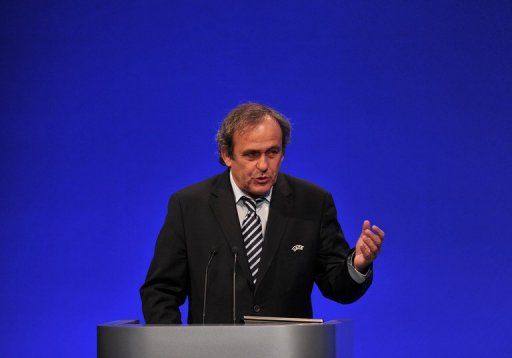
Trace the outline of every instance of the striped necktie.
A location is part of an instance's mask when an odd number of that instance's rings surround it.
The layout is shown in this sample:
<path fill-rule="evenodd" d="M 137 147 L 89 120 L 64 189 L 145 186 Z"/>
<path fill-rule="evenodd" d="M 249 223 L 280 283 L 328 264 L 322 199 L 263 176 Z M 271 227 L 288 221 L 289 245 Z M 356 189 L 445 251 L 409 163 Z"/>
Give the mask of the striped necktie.
<path fill-rule="evenodd" d="M 253 279 L 253 283 L 257 282 L 256 276 L 258 272 L 262 249 L 263 239 L 262 225 L 259 217 L 256 212 L 257 205 L 265 200 L 264 198 L 260 198 L 253 200 L 244 196 L 241 198 L 248 210 L 248 212 L 242 224 L 242 234 L 250 269 Z"/>

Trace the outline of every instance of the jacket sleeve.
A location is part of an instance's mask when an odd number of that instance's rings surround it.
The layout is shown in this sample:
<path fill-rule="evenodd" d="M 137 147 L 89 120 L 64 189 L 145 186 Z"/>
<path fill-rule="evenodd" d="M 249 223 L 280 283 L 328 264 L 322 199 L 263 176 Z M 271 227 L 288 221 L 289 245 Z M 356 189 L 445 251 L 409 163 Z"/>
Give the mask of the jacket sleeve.
<path fill-rule="evenodd" d="M 337 213 L 331 193 L 326 193 L 322 210 L 322 216 L 319 237 L 320 237 L 316 262 L 315 282 L 324 296 L 335 301 L 342 303 L 350 303 L 355 301 L 361 297 L 371 285 L 372 279 L 371 273 L 365 281 L 359 284 L 350 276 L 347 260 L 353 251 L 346 241 L 337 218 Z M 369 272 L 373 272 L 371 266 Z"/>
<path fill-rule="evenodd" d="M 188 293 L 188 277 L 186 247 L 183 220 L 179 199 L 174 195 L 169 199 L 168 212 L 164 224 L 158 236 L 153 257 L 144 283 L 140 289 L 140 293 L 142 301 L 142 308 L 146 324 L 181 324 L 181 314 L 179 308 L 184 302 Z"/>

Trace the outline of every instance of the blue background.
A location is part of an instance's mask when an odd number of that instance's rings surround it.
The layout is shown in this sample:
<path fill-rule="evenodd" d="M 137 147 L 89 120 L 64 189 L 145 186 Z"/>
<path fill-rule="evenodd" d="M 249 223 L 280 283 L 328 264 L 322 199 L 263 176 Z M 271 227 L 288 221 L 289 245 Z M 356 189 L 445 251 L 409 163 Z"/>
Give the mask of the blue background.
<path fill-rule="evenodd" d="M 375 282 L 360 301 L 343 307 L 314 294 L 315 317 L 354 319 L 356 357 L 511 356 L 511 241 L 512 121 L 512 4 L 508 1 L 349 1 L 285 2 L 51 1 L 3 1 L 0 10 L 1 23 L 0 230 L 1 239 L 0 356 L 7 357 L 95 356 L 97 324 L 117 319 L 142 318 L 138 288 L 142 285 L 171 192 L 222 171 L 216 160 L 214 134 L 225 114 L 240 102 L 257 101 L 271 105 L 289 117 L 295 127 L 282 170 L 315 182 L 333 192 L 347 240 L 353 245 L 366 217 L 386 230 L 386 242 L 375 268 Z"/>

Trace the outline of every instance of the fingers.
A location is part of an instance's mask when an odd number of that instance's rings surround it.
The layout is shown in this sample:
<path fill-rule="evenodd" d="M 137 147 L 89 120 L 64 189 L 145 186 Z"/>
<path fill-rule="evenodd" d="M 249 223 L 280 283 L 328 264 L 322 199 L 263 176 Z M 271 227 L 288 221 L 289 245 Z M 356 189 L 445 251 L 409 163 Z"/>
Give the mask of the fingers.
<path fill-rule="evenodd" d="M 367 236 L 373 240 L 376 244 L 380 244 L 380 243 L 382 240 L 380 236 L 368 229 L 367 229 L 365 230 L 364 230 L 363 234 Z"/>
<path fill-rule="evenodd" d="M 373 255 L 371 250 L 364 242 L 361 246 L 361 253 L 362 253 L 365 260 L 369 262 L 372 262 L 373 258 Z"/>
<path fill-rule="evenodd" d="M 381 236 L 367 229 L 363 233 L 361 237 L 363 238 L 367 238 L 372 243 L 367 245 L 373 250 L 375 245 L 375 247 L 376 251 L 379 251 L 383 240 Z"/>
<path fill-rule="evenodd" d="M 365 220 L 362 227 L 362 231 L 360 237 L 356 246 L 356 250 L 359 246 L 359 251 L 367 262 L 372 262 L 380 252 L 382 242 L 385 234 L 383 230 L 378 227 L 379 226 L 374 225 L 370 227 L 370 220 Z"/>
<path fill-rule="evenodd" d="M 374 247 L 376 246 L 370 242 L 366 242 L 364 239 L 363 242 L 361 246 L 361 251 L 363 255 L 363 256 L 367 262 L 369 264 L 374 261 L 378 254 L 379 250 L 379 249 Z"/>
<path fill-rule="evenodd" d="M 358 241 L 356 245 L 356 255 L 359 247 L 359 251 L 367 262 L 370 263 L 375 259 L 380 251 L 380 243 L 375 243 L 372 238 L 366 235 L 362 235 Z"/>
<path fill-rule="evenodd" d="M 382 240 L 383 239 L 385 235 L 384 231 L 377 226 L 375 225 L 373 225 L 372 228 L 372 230 L 376 232 L 379 236 Z"/>
<path fill-rule="evenodd" d="M 361 235 L 361 237 L 366 236 L 372 239 L 372 240 L 375 244 L 376 245 L 380 247 L 381 244 L 385 235 L 383 230 L 381 230 L 378 226 L 374 225 L 373 225 L 370 230 L 370 224 L 369 220 L 365 220 L 363 224 L 363 229 Z"/>
<path fill-rule="evenodd" d="M 363 241 L 366 245 L 371 251 L 372 253 L 376 253 L 378 252 L 380 248 L 378 244 L 373 241 L 372 238 L 371 238 L 367 236 L 363 236 L 362 239 Z"/>

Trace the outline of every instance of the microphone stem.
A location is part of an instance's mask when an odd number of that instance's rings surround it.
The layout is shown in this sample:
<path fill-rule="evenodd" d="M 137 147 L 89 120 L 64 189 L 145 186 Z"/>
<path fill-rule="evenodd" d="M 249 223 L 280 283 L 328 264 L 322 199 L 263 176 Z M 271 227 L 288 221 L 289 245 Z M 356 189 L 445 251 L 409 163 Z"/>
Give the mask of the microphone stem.
<path fill-rule="evenodd" d="M 234 255 L 233 277 L 233 324 L 236 324 L 236 268 L 237 256 L 237 252 L 235 252 Z"/>
<path fill-rule="evenodd" d="M 205 281 L 204 286 L 203 305 L 202 322 L 203 326 L 205 323 L 206 311 L 207 293 L 208 273 L 209 267 L 214 256 L 215 256 L 216 252 L 213 248 L 210 254 L 210 255 L 205 271 Z"/>

